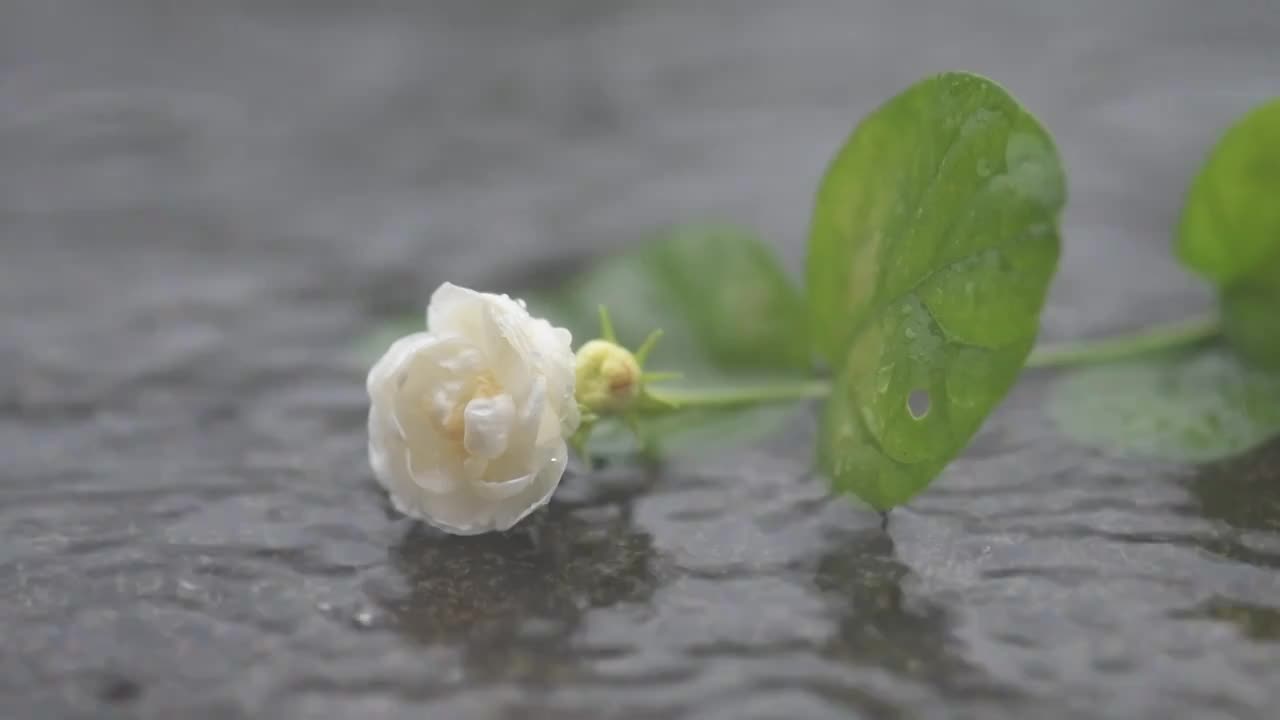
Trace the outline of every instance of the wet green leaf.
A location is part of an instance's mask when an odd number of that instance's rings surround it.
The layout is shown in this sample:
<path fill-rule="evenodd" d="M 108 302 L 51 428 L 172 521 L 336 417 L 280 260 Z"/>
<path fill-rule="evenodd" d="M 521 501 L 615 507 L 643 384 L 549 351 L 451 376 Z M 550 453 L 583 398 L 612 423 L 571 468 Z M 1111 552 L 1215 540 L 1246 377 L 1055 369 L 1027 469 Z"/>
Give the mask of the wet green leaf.
<path fill-rule="evenodd" d="M 535 293 L 527 298 L 531 310 L 569 328 L 578 344 L 599 334 L 598 305 L 607 305 L 620 341 L 633 349 L 653 330 L 660 327 L 665 333 L 646 366 L 654 370 L 676 370 L 696 379 L 738 375 L 806 374 L 811 366 L 803 297 L 786 275 L 771 249 L 748 231 L 725 225 L 689 225 L 670 230 L 627 252 L 605 259 L 557 290 Z"/>
<path fill-rule="evenodd" d="M 836 372 L 837 388 L 825 411 L 819 455 L 835 486 L 880 509 L 902 504 L 922 489 L 961 451 L 1014 382 L 1036 337 L 1039 317 L 1059 253 L 1057 221 L 1065 199 L 1065 181 L 1054 145 L 1046 130 L 997 84 L 972 74 L 950 73 L 925 79 L 886 103 L 861 123 L 829 167 L 818 192 L 811 232 L 808 268 L 810 323 L 818 350 Z"/>
<path fill-rule="evenodd" d="M 1280 369 L 1280 253 L 1270 275 L 1259 275 L 1256 281 L 1239 283 L 1223 289 L 1221 293 L 1221 309 L 1224 335 L 1243 356 L 1261 367 Z"/>
<path fill-rule="evenodd" d="M 1280 373 L 1243 364 L 1236 355 L 1223 348 L 1171 354 L 1081 369 L 1059 378 L 1050 397 L 1050 415 L 1061 429 L 1079 443 L 1119 453 L 1172 461 L 1208 461 L 1238 455 L 1280 434 Z"/>
<path fill-rule="evenodd" d="M 1225 133 L 1192 183 L 1183 211 L 1176 244 L 1177 253 L 1186 265 L 1218 285 L 1221 292 L 1224 331 L 1233 345 L 1252 361 L 1271 367 L 1280 367 L 1280 182 L 1280 98 L 1249 112 Z"/>
<path fill-rule="evenodd" d="M 646 370 L 681 372 L 685 379 L 664 384 L 724 384 L 736 379 L 786 376 L 807 377 L 811 366 L 803 299 L 786 275 L 772 251 L 752 233 L 725 225 L 694 225 L 671 230 L 625 253 L 607 258 L 561 288 L 528 296 L 530 310 L 570 329 L 577 345 L 599 335 L 597 307 L 607 305 L 619 340 L 633 349 L 655 328 L 665 333 L 646 363 Z M 665 454 L 747 442 L 777 428 L 796 412 L 796 402 L 723 410 L 686 410 L 641 418 L 641 428 Z M 590 447 L 593 454 L 625 454 L 637 449 L 633 437 L 612 421 L 593 431 Z"/>

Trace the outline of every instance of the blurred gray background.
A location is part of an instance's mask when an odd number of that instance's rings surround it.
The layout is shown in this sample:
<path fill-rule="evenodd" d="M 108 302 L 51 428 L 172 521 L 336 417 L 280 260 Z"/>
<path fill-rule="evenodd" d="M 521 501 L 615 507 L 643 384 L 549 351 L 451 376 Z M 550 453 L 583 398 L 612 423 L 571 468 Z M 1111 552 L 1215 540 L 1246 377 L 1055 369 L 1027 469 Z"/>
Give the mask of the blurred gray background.
<path fill-rule="evenodd" d="M 509 535 L 460 541 L 429 533 L 391 514 L 365 467 L 363 371 L 351 347 L 379 317 L 418 310 L 442 279 L 490 289 L 532 282 L 670 223 L 716 217 L 756 227 L 799 269 L 812 193 L 826 162 L 861 116 L 924 74 L 969 69 L 1000 81 L 1054 132 L 1071 180 L 1063 262 L 1045 317 L 1046 336 L 1074 337 L 1178 317 L 1206 306 L 1211 297 L 1169 257 L 1170 232 L 1188 180 L 1217 134 L 1245 109 L 1280 91 L 1280 6 L 1270 0 L 633 1 L 623 0 L 316 0 L 3 0 L 0 24 L 0 717 L 203 717 L 726 717 L 1272 717 L 1280 696 L 1280 517 L 1274 448 L 1221 468 L 1199 470 L 1120 462 L 1070 446 L 1041 417 L 1043 377 L 1029 378 L 965 456 L 881 535 L 875 518 L 809 476 L 806 428 L 739 455 L 679 462 L 656 474 L 629 467 L 569 476 L 552 506 Z"/>

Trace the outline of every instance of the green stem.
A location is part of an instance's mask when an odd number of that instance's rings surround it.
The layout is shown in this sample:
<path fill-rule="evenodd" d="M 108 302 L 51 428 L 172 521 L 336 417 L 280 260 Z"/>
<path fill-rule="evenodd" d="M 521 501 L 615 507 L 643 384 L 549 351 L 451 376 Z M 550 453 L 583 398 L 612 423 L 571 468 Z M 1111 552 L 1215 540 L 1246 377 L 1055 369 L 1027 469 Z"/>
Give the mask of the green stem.
<path fill-rule="evenodd" d="M 700 388 L 648 387 L 646 392 L 653 399 L 677 409 L 689 407 L 723 408 L 747 405 L 827 397 L 831 391 L 831 383 L 823 378 L 788 382 L 775 382 L 751 386 Z"/>
<path fill-rule="evenodd" d="M 1197 345 L 1215 338 L 1221 333 L 1221 324 L 1217 316 L 1202 316 L 1154 327 L 1130 335 L 1050 344 L 1036 348 L 1029 356 L 1026 364 L 1027 368 L 1049 368 L 1112 362 L 1155 352 Z M 655 400 L 676 409 L 691 407 L 722 408 L 827 397 L 832 391 L 832 382 L 825 378 L 734 387 L 684 388 L 649 386 L 647 394 Z"/>
<path fill-rule="evenodd" d="M 1221 332 L 1221 324 L 1217 315 L 1195 317 L 1172 323 L 1157 326 L 1128 335 L 1098 339 L 1066 342 L 1044 345 L 1033 350 L 1026 363 L 1027 368 L 1046 368 L 1112 362 L 1160 351 L 1197 345 L 1217 337 Z"/>

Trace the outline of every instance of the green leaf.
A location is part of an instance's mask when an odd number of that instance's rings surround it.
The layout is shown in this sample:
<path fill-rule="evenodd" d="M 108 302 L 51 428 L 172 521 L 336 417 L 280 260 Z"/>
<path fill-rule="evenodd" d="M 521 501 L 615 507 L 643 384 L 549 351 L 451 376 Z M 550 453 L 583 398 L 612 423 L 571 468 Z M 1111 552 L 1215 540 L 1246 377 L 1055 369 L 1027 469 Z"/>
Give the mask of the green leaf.
<path fill-rule="evenodd" d="M 809 377 L 811 365 L 803 298 L 784 273 L 773 252 L 750 232 L 726 225 L 690 225 L 669 230 L 628 252 L 607 258 L 558 289 L 534 293 L 527 298 L 531 311 L 571 330 L 578 345 L 599 335 L 597 306 L 606 305 L 621 344 L 634 349 L 654 328 L 665 332 L 646 363 L 646 371 L 677 371 L 685 377 L 680 383 L 664 382 L 663 386 L 741 384 L 741 378 Z M 725 410 L 692 409 L 641 417 L 639 427 L 665 455 L 751 441 L 782 425 L 796 411 L 797 403 L 783 403 Z M 637 443 L 618 423 L 608 422 L 594 430 L 589 447 L 593 454 L 613 455 L 634 452 Z"/>
<path fill-rule="evenodd" d="M 810 325 L 819 351 L 837 373 L 836 389 L 825 410 L 819 457 L 838 490 L 851 492 L 879 510 L 901 504 L 923 489 L 968 443 L 983 421 L 1012 386 L 1034 342 L 1040 313 L 1059 255 L 1058 217 L 1065 201 L 1065 180 L 1052 140 L 1043 127 L 997 84 L 972 74 L 948 73 L 923 80 L 886 103 L 862 122 L 832 162 L 819 189 L 812 223 L 808 267 Z"/>
<path fill-rule="evenodd" d="M 1082 444 L 1126 454 L 1172 461 L 1204 462 L 1238 455 L 1280 433 L 1280 373 L 1246 365 L 1224 347 L 1205 350 L 1152 356 L 1139 360 L 1080 369 L 1057 380 L 1050 397 L 1050 416 L 1065 433 Z"/>
<path fill-rule="evenodd" d="M 646 365 L 646 369 L 679 371 L 694 379 L 741 375 L 806 374 L 811 365 L 803 298 L 793 286 L 770 249 L 748 231 L 725 225 L 691 225 L 672 229 L 626 253 L 607 258 L 561 288 L 528 296 L 530 310 L 570 329 L 577 345 L 599 335 L 598 305 L 606 305 L 621 343 L 634 349 L 652 330 L 660 328 L 665 332 Z"/>
<path fill-rule="evenodd" d="M 1176 243 L 1177 254 L 1187 266 L 1218 285 L 1221 292 L 1224 332 L 1238 350 L 1251 360 L 1270 367 L 1280 367 L 1280 201 L 1280 98 L 1251 111 L 1230 128 L 1213 149 L 1188 192 Z"/>
<path fill-rule="evenodd" d="M 1262 367 L 1280 370 L 1280 254 L 1278 254 L 1271 275 L 1259 275 L 1254 282 L 1242 282 L 1223 289 L 1221 293 L 1221 305 L 1223 332 L 1236 350 L 1249 360 Z"/>

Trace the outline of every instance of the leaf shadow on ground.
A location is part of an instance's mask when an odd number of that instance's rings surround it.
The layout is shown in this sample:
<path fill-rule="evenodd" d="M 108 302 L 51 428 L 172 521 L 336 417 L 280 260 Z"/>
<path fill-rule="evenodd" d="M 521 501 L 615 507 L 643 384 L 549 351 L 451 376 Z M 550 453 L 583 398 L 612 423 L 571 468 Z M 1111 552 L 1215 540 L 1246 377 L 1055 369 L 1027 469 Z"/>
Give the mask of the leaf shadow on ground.
<path fill-rule="evenodd" d="M 1223 524 L 1223 530 L 1201 544 L 1203 550 L 1237 562 L 1263 568 L 1280 568 L 1280 553 L 1268 548 L 1280 548 L 1280 437 L 1240 457 L 1203 466 L 1190 482 L 1189 489 L 1198 502 L 1200 512 L 1207 518 Z M 1280 606 L 1249 602 L 1222 596 L 1216 596 L 1176 614 L 1180 617 L 1230 622 L 1244 636 L 1259 642 L 1280 642 Z"/>
<path fill-rule="evenodd" d="M 1221 557 L 1255 567 L 1280 569 L 1280 553 L 1270 548 L 1280 545 L 1274 541 L 1280 534 L 1280 437 L 1239 457 L 1200 466 L 1187 488 L 1197 503 L 1199 512 L 1206 518 L 1220 524 L 1217 531 L 1196 542 L 1202 549 Z"/>
<path fill-rule="evenodd" d="M 937 688 L 954 697 L 1010 699 L 1014 691 L 993 681 L 985 672 L 964 657 L 964 651 L 952 630 L 953 618 L 941 603 L 903 588 L 911 584 L 913 571 L 898 559 L 892 535 L 877 528 L 848 534 L 818 561 L 815 583 L 838 611 L 838 630 L 824 650 L 827 657 L 842 663 L 863 668 L 881 668 L 927 687 Z M 892 716 L 892 708 L 866 708 L 878 716 Z"/>
<path fill-rule="evenodd" d="M 1277 438 L 1240 457 L 1203 466 L 1191 482 L 1189 489 L 1198 502 L 1202 513 L 1208 518 L 1222 522 L 1237 530 L 1280 533 L 1280 438 Z"/>

